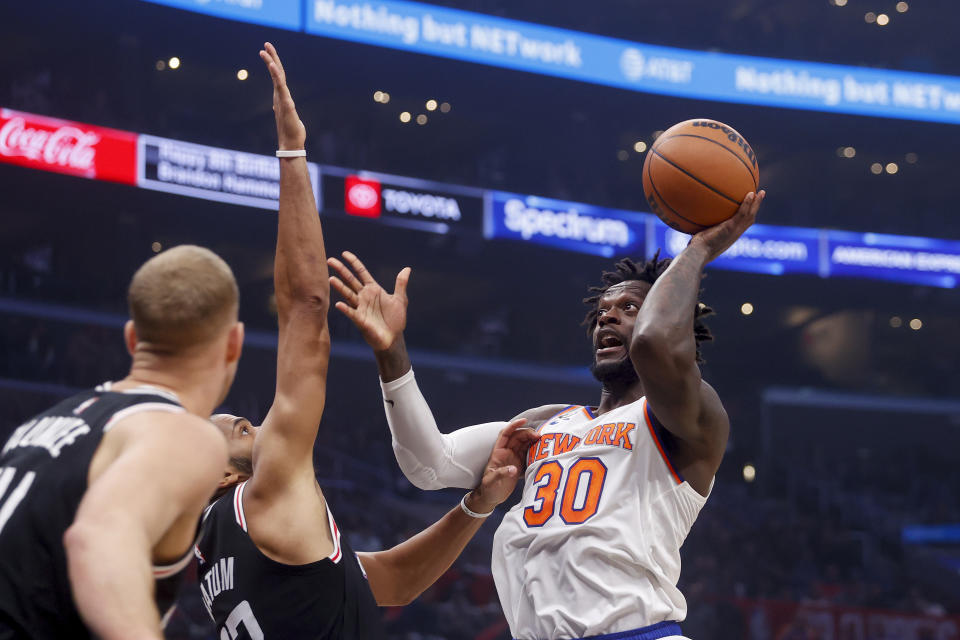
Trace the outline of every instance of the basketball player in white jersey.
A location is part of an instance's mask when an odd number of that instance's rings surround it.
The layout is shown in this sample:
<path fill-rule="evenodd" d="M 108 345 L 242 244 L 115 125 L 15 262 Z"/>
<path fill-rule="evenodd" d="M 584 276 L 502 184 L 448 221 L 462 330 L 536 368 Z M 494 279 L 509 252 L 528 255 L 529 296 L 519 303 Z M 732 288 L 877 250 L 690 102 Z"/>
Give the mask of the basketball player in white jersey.
<path fill-rule="evenodd" d="M 701 318 L 711 310 L 697 301 L 705 265 L 727 249 L 753 222 L 766 192 L 748 193 L 734 218 L 696 234 L 677 258 L 639 265 L 622 259 L 585 301 L 591 306 L 586 319 L 596 348 L 592 371 L 602 385 L 598 406 L 548 405 L 520 413 L 539 431 L 540 440 L 529 448 L 522 500 L 504 517 L 494 539 L 493 572 L 501 603 L 513 636 L 522 640 L 591 639 L 644 640 L 679 637 L 687 605 L 676 586 L 680 572 L 679 549 L 710 492 L 729 434 L 729 421 L 716 392 L 700 377 L 698 342 L 711 337 Z M 387 417 L 398 462 L 410 482 L 423 489 L 474 486 L 503 422 L 481 424 L 442 434 L 416 384 L 404 343 L 409 267 L 398 274 L 394 294 L 385 293 L 354 254 L 344 252 L 345 263 L 331 257 L 329 263 L 339 275 L 330 281 L 344 299 L 335 306 L 355 323 L 376 353 Z"/>

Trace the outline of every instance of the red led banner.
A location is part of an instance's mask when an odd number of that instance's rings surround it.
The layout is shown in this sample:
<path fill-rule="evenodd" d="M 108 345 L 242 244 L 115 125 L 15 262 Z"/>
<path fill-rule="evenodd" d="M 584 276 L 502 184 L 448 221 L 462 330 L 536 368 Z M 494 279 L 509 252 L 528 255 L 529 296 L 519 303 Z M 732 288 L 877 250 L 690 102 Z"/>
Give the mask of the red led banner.
<path fill-rule="evenodd" d="M 0 161 L 29 168 L 62 173 L 87 178 L 135 185 L 137 169 L 136 156 L 137 134 L 5 109 L 0 109 Z"/>

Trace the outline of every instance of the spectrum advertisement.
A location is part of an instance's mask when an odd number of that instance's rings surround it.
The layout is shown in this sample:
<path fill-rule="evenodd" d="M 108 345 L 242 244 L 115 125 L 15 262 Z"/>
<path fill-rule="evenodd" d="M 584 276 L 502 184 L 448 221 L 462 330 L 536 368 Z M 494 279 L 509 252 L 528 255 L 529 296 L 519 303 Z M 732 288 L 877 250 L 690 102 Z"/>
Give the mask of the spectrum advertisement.
<path fill-rule="evenodd" d="M 778 275 L 790 273 L 806 273 L 827 276 L 820 259 L 821 231 L 814 229 L 754 224 L 730 248 L 709 265 L 714 268 Z M 687 245 L 691 236 L 668 227 L 658 220 L 651 220 L 654 241 L 648 245 L 647 254 L 649 259 L 657 248 L 661 248 L 663 257 L 676 257 Z"/>
<path fill-rule="evenodd" d="M 493 191 L 487 194 L 487 214 L 484 234 L 487 239 L 504 239 L 529 242 L 571 251 L 611 257 L 619 255 L 638 255 L 642 253 L 645 230 L 650 215 L 540 197 Z"/>
<path fill-rule="evenodd" d="M 427 4 L 395 0 L 146 0 L 152 2 L 235 19 L 298 30 L 321 36 L 645 92 L 706 100 L 960 124 L 960 77 L 705 52 L 650 45 Z M 306 20 L 301 27 L 301 9 Z"/>

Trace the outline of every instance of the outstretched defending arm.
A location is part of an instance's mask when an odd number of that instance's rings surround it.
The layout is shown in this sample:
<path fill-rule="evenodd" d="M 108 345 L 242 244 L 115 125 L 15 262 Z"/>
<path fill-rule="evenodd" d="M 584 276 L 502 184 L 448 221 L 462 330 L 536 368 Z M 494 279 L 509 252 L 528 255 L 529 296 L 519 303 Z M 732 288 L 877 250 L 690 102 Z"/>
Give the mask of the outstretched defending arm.
<path fill-rule="evenodd" d="M 482 481 L 464 499 L 463 503 L 469 510 L 482 517 L 471 516 L 459 506 L 455 507 L 436 523 L 408 540 L 386 551 L 359 554 L 378 605 L 385 606 L 408 604 L 436 581 L 453 563 L 490 513 L 512 493 L 521 472 L 525 451 L 538 437 L 532 430 L 523 428 L 525 419 L 512 422 L 500 432 L 493 450 L 486 461 Z"/>
<path fill-rule="evenodd" d="M 729 220 L 694 235 L 689 244 L 656 281 L 647 295 L 637 316 L 630 347 L 630 356 L 642 383 L 649 407 L 663 426 L 693 451 L 695 458 L 711 460 L 718 467 L 729 433 L 729 423 L 716 392 L 702 380 L 696 357 L 696 343 L 693 330 L 694 316 L 705 265 L 725 251 L 754 221 L 765 192 L 747 194 L 738 212 Z M 708 489 L 708 482 L 694 487 L 703 494 Z"/>
<path fill-rule="evenodd" d="M 278 235 L 274 268 L 274 281 L 279 327 L 276 392 L 273 404 L 264 421 L 253 448 L 254 475 L 248 488 L 251 498 L 269 495 L 285 487 L 293 476 L 314 482 L 312 459 L 313 447 L 325 402 L 326 380 L 330 348 L 327 314 L 329 303 L 328 273 L 322 231 L 305 157 L 282 157 L 280 161 L 280 194 L 278 218 Z M 260 54 L 270 73 L 273 83 L 273 103 L 280 150 L 299 150 L 304 148 L 306 134 L 287 85 L 284 69 L 274 46 L 267 42 Z"/>
<path fill-rule="evenodd" d="M 437 489 L 447 487 L 473 488 L 477 486 L 481 479 L 492 449 L 506 422 L 491 422 L 463 428 L 448 434 L 441 433 L 428 404 L 417 386 L 403 336 L 406 320 L 407 297 L 406 290 L 411 271 L 408 266 L 397 275 L 394 293 L 389 294 L 379 285 L 359 259 L 351 252 L 344 252 L 343 257 L 349 267 L 336 258 L 328 258 L 328 264 L 339 276 L 330 277 L 331 284 L 344 299 L 334 305 L 356 325 L 375 354 L 380 374 L 386 415 L 392 436 L 394 451 L 401 469 L 410 482 L 422 489 Z"/>

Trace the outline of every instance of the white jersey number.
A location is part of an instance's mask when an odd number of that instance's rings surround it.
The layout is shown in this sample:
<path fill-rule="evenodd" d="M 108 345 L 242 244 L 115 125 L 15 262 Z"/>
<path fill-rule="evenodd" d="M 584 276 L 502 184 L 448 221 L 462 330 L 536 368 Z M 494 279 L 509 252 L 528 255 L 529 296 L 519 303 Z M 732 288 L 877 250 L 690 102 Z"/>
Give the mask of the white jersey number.
<path fill-rule="evenodd" d="M 4 467 L 0 469 L 0 534 L 17 507 L 24 498 L 30 487 L 36 475 L 33 471 L 27 472 L 16 486 L 8 495 L 7 491 L 11 484 L 16 474 L 16 469 L 12 467 Z"/>
<path fill-rule="evenodd" d="M 245 627 L 251 640 L 264 640 L 264 635 L 261 628 L 254 615 L 248 601 L 244 600 L 237 605 L 230 613 L 220 631 L 220 640 L 235 640 L 239 635 L 239 629 L 242 624 Z"/>
<path fill-rule="evenodd" d="M 528 527 L 541 527 L 555 514 L 558 494 L 562 495 L 559 511 L 561 519 L 568 525 L 581 524 L 597 513 L 607 468 L 598 457 L 580 457 L 566 471 L 566 478 L 562 493 L 559 489 L 565 472 L 564 467 L 556 460 L 547 461 L 540 466 L 534 478 L 534 484 L 537 488 L 533 505 L 525 508 L 523 514 L 524 521 Z M 585 482 L 586 488 L 581 491 L 581 487 Z"/>

